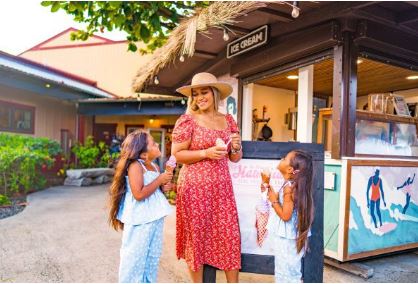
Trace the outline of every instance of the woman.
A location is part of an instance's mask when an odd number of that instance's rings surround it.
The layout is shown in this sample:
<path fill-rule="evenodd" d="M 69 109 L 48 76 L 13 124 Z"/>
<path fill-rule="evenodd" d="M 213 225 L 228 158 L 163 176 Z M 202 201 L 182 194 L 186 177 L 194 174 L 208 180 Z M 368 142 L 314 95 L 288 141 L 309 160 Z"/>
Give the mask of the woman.
<path fill-rule="evenodd" d="M 228 159 L 233 162 L 237 162 L 242 158 L 241 143 L 238 127 L 231 115 L 224 115 L 218 112 L 219 101 L 224 99 L 231 94 L 232 88 L 229 84 L 218 82 L 214 75 L 207 73 L 199 73 L 194 76 L 191 85 L 178 88 L 178 92 L 188 97 L 188 112 L 177 120 L 173 133 L 172 154 L 176 156 L 178 162 L 184 164 L 178 179 L 176 223 L 176 243 L 177 257 L 186 259 L 193 282 L 203 282 L 203 265 L 207 264 L 225 271 L 227 282 L 238 282 L 238 271 L 241 267 L 240 236 L 237 211 L 228 164 Z M 216 145 L 219 138 L 228 146 Z"/>

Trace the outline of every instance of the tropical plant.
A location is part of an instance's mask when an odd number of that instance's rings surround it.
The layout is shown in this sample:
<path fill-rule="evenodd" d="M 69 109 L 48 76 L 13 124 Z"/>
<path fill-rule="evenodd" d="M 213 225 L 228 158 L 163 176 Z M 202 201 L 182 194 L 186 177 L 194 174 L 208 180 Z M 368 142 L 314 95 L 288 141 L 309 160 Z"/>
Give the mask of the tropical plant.
<path fill-rule="evenodd" d="M 45 138 L 36 138 L 25 136 L 0 133 L 0 188 L 2 188 L 5 196 L 12 194 L 21 190 L 27 191 L 41 188 L 46 184 L 46 179 L 39 173 L 40 169 L 45 169 L 50 168 L 54 165 L 55 157 L 62 151 L 60 145 L 55 141 Z"/>
<path fill-rule="evenodd" d="M 115 30 L 126 31 L 129 51 L 136 51 L 138 48 L 136 43 L 141 41 L 146 44 L 146 48 L 141 50 L 143 53 L 152 51 L 164 44 L 167 39 L 169 34 L 178 24 L 181 18 L 191 15 L 196 7 L 205 7 L 209 5 L 209 1 L 42 1 L 41 6 L 50 7 L 52 13 L 63 9 L 68 14 L 73 16 L 74 21 L 87 24 L 87 29 L 72 33 L 71 40 L 86 40 L 96 32 L 106 30 L 110 31 Z"/>
<path fill-rule="evenodd" d="M 101 141 L 97 144 L 95 144 L 93 136 L 88 136 L 84 144 L 78 143 L 73 147 L 72 151 L 75 155 L 77 159 L 78 168 L 87 168 L 104 167 L 108 167 L 110 160 L 116 158 L 118 154 L 109 154 L 109 147 L 105 143 Z"/>

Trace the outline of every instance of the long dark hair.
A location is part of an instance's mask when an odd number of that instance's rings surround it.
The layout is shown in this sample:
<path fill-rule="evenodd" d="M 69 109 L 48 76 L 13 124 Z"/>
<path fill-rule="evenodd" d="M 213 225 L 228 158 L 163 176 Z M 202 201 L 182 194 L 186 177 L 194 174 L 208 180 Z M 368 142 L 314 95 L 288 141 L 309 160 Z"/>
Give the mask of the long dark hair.
<path fill-rule="evenodd" d="M 126 182 L 125 177 L 130 164 L 135 160 L 140 159 L 140 155 L 145 152 L 147 152 L 148 136 L 147 132 L 140 130 L 136 130 L 128 135 L 123 142 L 122 145 L 120 158 L 117 164 L 113 180 L 109 190 L 109 211 L 108 222 L 116 231 L 123 230 L 123 224 L 117 218 L 120 203 L 126 191 Z"/>
<path fill-rule="evenodd" d="M 306 152 L 301 150 L 295 150 L 291 152 L 294 154 L 290 162 L 290 166 L 294 169 L 294 179 L 295 183 L 294 188 L 294 201 L 298 216 L 297 228 L 298 236 L 296 241 L 297 243 L 297 249 L 298 253 L 305 247 L 307 247 L 308 234 L 314 218 L 314 209 L 312 187 L 313 168 L 312 161 L 312 156 Z"/>

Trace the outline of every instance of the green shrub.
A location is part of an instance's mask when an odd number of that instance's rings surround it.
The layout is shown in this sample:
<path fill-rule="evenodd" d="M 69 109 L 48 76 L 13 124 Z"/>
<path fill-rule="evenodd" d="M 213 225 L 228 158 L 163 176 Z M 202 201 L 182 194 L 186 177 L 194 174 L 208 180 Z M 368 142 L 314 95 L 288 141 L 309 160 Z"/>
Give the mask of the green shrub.
<path fill-rule="evenodd" d="M 61 152 L 61 147 L 57 142 L 46 138 L 36 138 L 25 136 L 0 133 L 0 189 L 3 189 L 5 197 L 9 194 L 23 190 L 26 192 L 32 189 L 34 190 L 42 188 L 45 184 L 47 180 L 38 172 L 42 168 L 51 168 L 55 162 L 54 157 Z"/>
<path fill-rule="evenodd" d="M 104 167 L 108 167 L 109 162 L 113 159 L 118 155 L 113 154 L 112 157 L 109 152 L 109 147 L 102 141 L 97 144 L 95 144 L 92 136 L 88 136 L 84 144 L 78 143 L 73 147 L 72 151 L 75 155 L 77 159 L 78 164 L 78 168 L 89 168 Z"/>
<path fill-rule="evenodd" d="M 0 206 L 10 205 L 12 204 L 10 200 L 7 196 L 0 194 Z"/>

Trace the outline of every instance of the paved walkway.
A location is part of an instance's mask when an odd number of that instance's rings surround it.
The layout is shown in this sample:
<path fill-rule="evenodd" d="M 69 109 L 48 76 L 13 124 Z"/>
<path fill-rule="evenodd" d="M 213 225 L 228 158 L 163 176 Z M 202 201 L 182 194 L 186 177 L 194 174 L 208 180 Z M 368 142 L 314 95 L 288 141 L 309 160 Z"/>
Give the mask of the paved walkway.
<path fill-rule="evenodd" d="M 23 212 L 15 216 L 0 220 L 0 282 L 117 282 L 117 272 L 119 260 L 119 250 L 121 234 L 110 229 L 107 223 L 106 207 L 107 186 L 97 186 L 80 188 L 74 187 L 63 186 L 52 188 L 30 195 L 28 199 L 29 205 Z M 367 282 L 415 282 L 418 277 L 418 256 L 412 253 L 368 261 L 369 265 L 375 268 L 375 276 Z M 164 231 L 164 245 L 159 274 L 158 282 L 189 282 L 185 261 L 177 261 L 175 254 L 175 218 L 174 214 L 166 219 Z M 361 278 L 326 267 L 324 273 L 324 282 L 365 282 Z M 241 282 L 273 282 L 273 276 L 267 276 L 241 273 L 240 278 Z M 226 282 L 223 273 L 218 272 L 217 282 Z"/>

